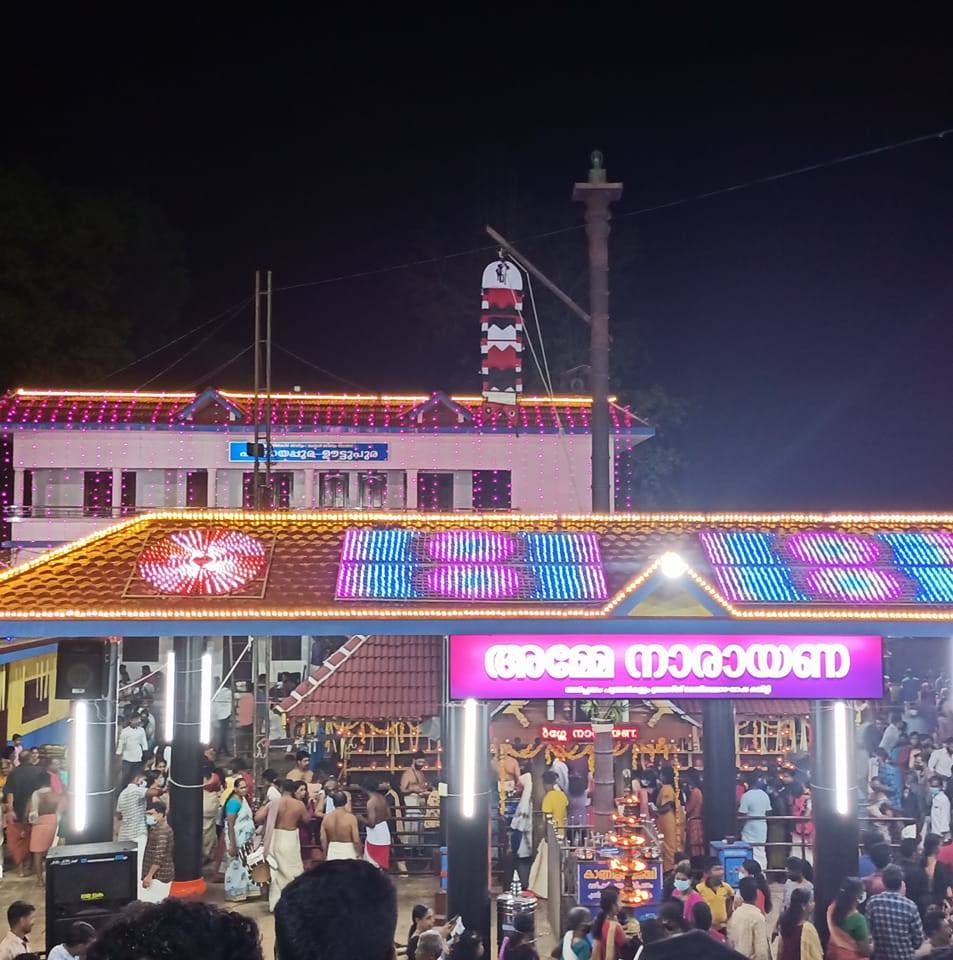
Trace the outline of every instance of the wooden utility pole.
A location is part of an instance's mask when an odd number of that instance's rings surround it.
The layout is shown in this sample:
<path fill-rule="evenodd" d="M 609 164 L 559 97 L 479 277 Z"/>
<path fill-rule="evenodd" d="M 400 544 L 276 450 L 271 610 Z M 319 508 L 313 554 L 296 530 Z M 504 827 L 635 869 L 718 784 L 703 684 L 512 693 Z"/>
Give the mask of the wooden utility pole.
<path fill-rule="evenodd" d="M 589 255 L 590 291 L 590 356 L 592 404 L 590 422 L 592 449 L 592 509 L 594 513 L 609 513 L 611 509 L 610 487 L 609 384 L 609 293 L 608 238 L 610 230 L 610 204 L 622 197 L 623 183 L 608 183 L 601 152 L 595 150 L 591 156 L 592 165 L 587 182 L 574 184 L 573 199 L 585 204 L 585 218 Z"/>

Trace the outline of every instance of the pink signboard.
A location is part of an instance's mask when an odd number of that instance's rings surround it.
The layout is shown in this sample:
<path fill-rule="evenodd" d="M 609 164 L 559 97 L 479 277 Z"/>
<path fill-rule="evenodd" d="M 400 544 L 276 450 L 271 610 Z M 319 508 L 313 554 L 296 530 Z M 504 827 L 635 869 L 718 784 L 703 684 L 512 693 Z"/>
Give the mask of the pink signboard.
<path fill-rule="evenodd" d="M 881 636 L 744 635 L 662 635 L 576 634 L 572 635 L 455 635 L 450 637 L 450 694 L 453 699 L 562 698 L 743 698 L 856 699 L 881 698 L 883 674 Z"/>

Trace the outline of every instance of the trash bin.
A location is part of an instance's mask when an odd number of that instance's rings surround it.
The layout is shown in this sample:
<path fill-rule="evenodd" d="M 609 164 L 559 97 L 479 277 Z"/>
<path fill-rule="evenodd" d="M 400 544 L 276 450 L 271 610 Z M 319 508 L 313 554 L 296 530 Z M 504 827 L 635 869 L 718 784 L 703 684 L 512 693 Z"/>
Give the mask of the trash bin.
<path fill-rule="evenodd" d="M 506 934 L 503 928 L 504 924 L 512 925 L 516 917 L 525 914 L 532 917 L 534 932 L 538 900 L 534 895 L 524 894 L 518 879 L 515 875 L 509 892 L 501 894 L 497 897 L 497 944 L 501 945 Z"/>
<path fill-rule="evenodd" d="M 745 860 L 752 859 L 752 847 L 748 844 L 740 842 L 712 841 L 710 845 L 710 855 L 718 858 L 725 871 L 725 881 L 736 890 L 739 877 L 739 870 Z"/>

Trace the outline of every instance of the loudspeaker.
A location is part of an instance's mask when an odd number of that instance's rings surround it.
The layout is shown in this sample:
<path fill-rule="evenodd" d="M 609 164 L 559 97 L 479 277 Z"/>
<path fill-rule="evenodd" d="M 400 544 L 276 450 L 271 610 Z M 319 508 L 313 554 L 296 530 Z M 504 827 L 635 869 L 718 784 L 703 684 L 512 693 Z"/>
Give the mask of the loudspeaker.
<path fill-rule="evenodd" d="M 128 904 L 138 899 L 137 846 L 136 842 L 118 842 L 59 846 L 51 848 L 46 857 L 47 878 L 46 895 L 46 949 L 48 953 L 55 945 L 63 942 L 71 924 L 78 921 L 90 923 L 97 930 L 101 929 Z"/>
<path fill-rule="evenodd" d="M 58 647 L 57 658 L 57 673 L 55 695 L 57 699 L 98 699 L 106 696 L 106 669 L 105 640 L 83 639 L 61 640 Z"/>

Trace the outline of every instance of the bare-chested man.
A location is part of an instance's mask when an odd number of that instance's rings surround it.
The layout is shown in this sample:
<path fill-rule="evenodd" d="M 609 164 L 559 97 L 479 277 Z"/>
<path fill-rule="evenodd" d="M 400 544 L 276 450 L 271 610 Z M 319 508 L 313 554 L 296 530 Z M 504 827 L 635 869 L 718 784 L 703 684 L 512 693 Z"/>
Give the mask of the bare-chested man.
<path fill-rule="evenodd" d="M 367 798 L 367 815 L 360 818 L 366 827 L 364 859 L 386 871 L 390 867 L 391 838 L 389 824 L 390 809 L 385 797 L 379 790 L 380 784 L 376 779 L 370 778 L 363 788 Z"/>
<path fill-rule="evenodd" d="M 265 822 L 265 854 L 271 870 L 271 879 L 269 885 L 269 909 L 273 912 L 284 888 L 304 871 L 301 855 L 299 827 L 310 822 L 310 815 L 304 803 L 293 796 L 297 782 L 286 779 L 281 784 L 281 797 L 276 800 L 270 800 L 259 809 L 255 816 L 256 822 Z"/>
<path fill-rule="evenodd" d="M 406 845 L 413 847 L 421 844 L 421 832 L 423 811 L 430 788 L 424 770 L 426 763 L 426 755 L 421 751 L 417 751 L 411 764 L 403 773 L 400 786 L 405 812 Z"/>
<path fill-rule="evenodd" d="M 305 782 L 310 784 L 313 779 L 313 773 L 310 769 L 310 754 L 305 750 L 297 750 L 295 764 L 287 774 L 287 779 L 296 782 Z"/>
<path fill-rule="evenodd" d="M 347 798 L 340 790 L 330 797 L 334 804 L 334 809 L 323 818 L 321 829 L 321 844 L 326 860 L 358 859 L 362 855 L 357 817 L 347 809 Z"/>

